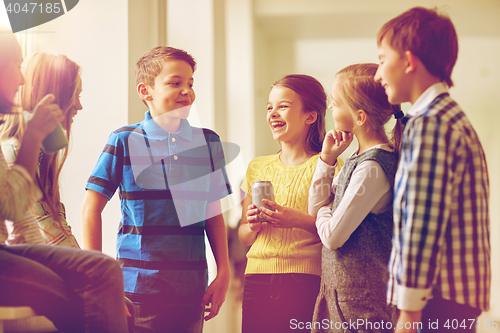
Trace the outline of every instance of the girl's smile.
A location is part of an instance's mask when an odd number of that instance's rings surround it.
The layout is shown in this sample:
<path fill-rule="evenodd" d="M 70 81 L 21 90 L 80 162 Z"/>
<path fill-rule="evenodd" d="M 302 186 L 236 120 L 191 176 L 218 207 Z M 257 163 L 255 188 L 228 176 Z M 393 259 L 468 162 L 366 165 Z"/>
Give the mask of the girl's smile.
<path fill-rule="evenodd" d="M 307 131 L 307 126 L 306 121 L 309 115 L 303 111 L 303 106 L 300 97 L 293 90 L 283 86 L 277 85 L 272 88 L 269 97 L 269 101 L 267 105 L 267 120 L 273 134 L 273 138 L 278 141 L 287 142 L 297 141 L 298 142 L 304 142 Z"/>
<path fill-rule="evenodd" d="M 286 123 L 281 121 L 272 121 L 271 123 L 271 127 L 272 131 L 276 131 L 280 129 L 285 126 Z"/>

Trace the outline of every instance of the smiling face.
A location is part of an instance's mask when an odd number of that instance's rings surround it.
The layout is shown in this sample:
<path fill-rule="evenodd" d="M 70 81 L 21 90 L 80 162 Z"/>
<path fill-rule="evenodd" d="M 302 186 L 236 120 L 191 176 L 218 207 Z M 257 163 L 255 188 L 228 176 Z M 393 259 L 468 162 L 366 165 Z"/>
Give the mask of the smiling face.
<path fill-rule="evenodd" d="M 180 60 L 165 60 L 163 64 L 161 73 L 155 78 L 154 87 L 147 86 L 149 96 L 145 99 L 150 108 L 152 117 L 157 117 L 161 115 L 174 118 L 186 119 L 189 115 L 190 108 L 195 99 L 195 94 L 193 88 L 193 72 L 192 68 L 187 62 Z"/>
<path fill-rule="evenodd" d="M 344 101 L 340 93 L 339 86 L 339 79 L 336 79 L 332 87 L 332 94 L 331 92 L 332 101 L 328 108 L 332 111 L 332 116 L 335 123 L 336 130 L 348 132 L 353 133 L 355 125 L 355 116 L 350 108 Z"/>
<path fill-rule="evenodd" d="M 9 62 L 3 71 L 0 76 L 0 93 L 5 101 L 11 104 L 14 104 L 14 99 L 17 92 L 20 86 L 24 84 L 25 80 L 21 71 L 21 65 L 23 61 L 21 49 L 19 45 L 16 45 L 15 58 Z"/>
<path fill-rule="evenodd" d="M 374 78 L 376 82 L 380 82 L 384 88 L 389 100 L 390 104 L 397 104 L 410 101 L 410 93 L 408 86 L 409 80 L 405 77 L 407 65 L 404 57 L 400 55 L 397 51 L 392 48 L 388 42 L 388 38 L 386 35 L 382 40 L 378 48 L 379 52 L 379 60 L 380 64 Z"/>
<path fill-rule="evenodd" d="M 303 111 L 303 106 L 299 95 L 290 89 L 276 84 L 272 89 L 269 96 L 269 101 L 267 105 L 267 120 L 275 140 L 285 142 L 304 142 L 310 125 L 310 114 Z"/>

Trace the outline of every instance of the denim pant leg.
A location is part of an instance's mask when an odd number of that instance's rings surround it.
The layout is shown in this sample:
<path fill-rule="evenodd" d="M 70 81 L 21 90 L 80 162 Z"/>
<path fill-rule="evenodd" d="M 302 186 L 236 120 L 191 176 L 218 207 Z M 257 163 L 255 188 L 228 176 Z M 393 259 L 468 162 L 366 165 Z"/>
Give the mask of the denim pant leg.
<path fill-rule="evenodd" d="M 70 296 L 70 302 L 77 302 L 82 299 L 85 322 L 84 327 L 85 332 L 110 332 L 123 333 L 127 332 L 122 271 L 118 263 L 113 259 L 99 252 L 62 247 L 39 245 L 15 245 L 1 248 L 6 252 L 35 261 L 50 269 L 66 283 L 60 288 L 65 288 Z"/>
<path fill-rule="evenodd" d="M 320 277 L 315 275 L 305 274 L 258 274 L 254 275 L 247 275 L 245 279 L 245 284 L 243 304 L 243 316 L 242 333 L 263 332 L 311 332 L 304 326 L 312 321 L 315 301 L 319 291 L 320 281 Z M 299 322 L 305 325 L 300 326 Z M 298 327 L 305 327 L 302 330 Z"/>
<path fill-rule="evenodd" d="M 134 333 L 161 333 L 165 332 L 172 333 L 201 333 L 203 328 L 204 307 L 197 305 L 177 305 L 167 304 L 166 300 L 161 301 L 155 300 L 145 301 L 141 297 L 137 297 L 133 294 L 127 293 L 127 297 L 134 302 L 135 322 Z"/>
<path fill-rule="evenodd" d="M 63 331 L 79 332 L 83 332 L 84 323 L 83 308 L 83 302 L 78 302 L 67 289 L 64 280 L 52 270 L 37 262 L 9 252 L 5 250 L 5 246 L 0 245 L 0 306 L 30 306 L 37 314 L 45 316 L 51 320 L 57 328 Z"/>
<path fill-rule="evenodd" d="M 135 314 L 134 305 L 132 301 L 129 298 L 125 297 L 125 304 L 127 308 L 127 309 L 131 315 L 131 317 L 127 317 L 127 321 L 128 331 L 129 333 L 133 333 L 134 332 L 135 322 Z"/>

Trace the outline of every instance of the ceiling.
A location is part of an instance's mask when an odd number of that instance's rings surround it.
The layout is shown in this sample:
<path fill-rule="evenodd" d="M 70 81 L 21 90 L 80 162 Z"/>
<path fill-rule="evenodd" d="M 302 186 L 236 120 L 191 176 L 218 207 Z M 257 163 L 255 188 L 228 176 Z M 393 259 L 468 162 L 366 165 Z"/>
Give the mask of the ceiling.
<path fill-rule="evenodd" d="M 271 38 L 309 39 L 338 38 L 373 38 L 381 26 L 391 18 L 414 6 L 437 7 L 450 16 L 455 25 L 459 36 L 500 36 L 500 0 L 494 0 L 344 0 L 253 0 L 255 24 Z"/>

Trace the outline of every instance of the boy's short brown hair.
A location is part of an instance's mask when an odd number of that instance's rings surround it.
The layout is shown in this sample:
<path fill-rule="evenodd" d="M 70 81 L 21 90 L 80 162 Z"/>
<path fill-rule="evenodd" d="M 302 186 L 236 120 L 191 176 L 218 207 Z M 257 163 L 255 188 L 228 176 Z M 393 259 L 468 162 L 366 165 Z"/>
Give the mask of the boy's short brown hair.
<path fill-rule="evenodd" d="M 455 29 L 449 17 L 438 13 L 436 9 L 429 9 L 421 7 L 415 7 L 398 16 L 385 23 L 378 33 L 377 38 L 379 46 L 386 35 L 389 45 L 401 55 L 407 51 L 410 51 L 420 59 L 430 73 L 440 78 L 447 83 L 449 87 L 454 86 L 450 76 L 457 59 L 458 49 L 458 42 Z"/>
<path fill-rule="evenodd" d="M 182 60 L 189 64 L 194 72 L 196 68 L 196 61 L 190 54 L 183 50 L 171 47 L 162 46 L 158 46 L 146 52 L 138 61 L 136 65 L 135 74 L 136 85 L 142 82 L 147 85 L 154 88 L 154 82 L 156 77 L 161 73 L 164 61 L 169 60 Z"/>

